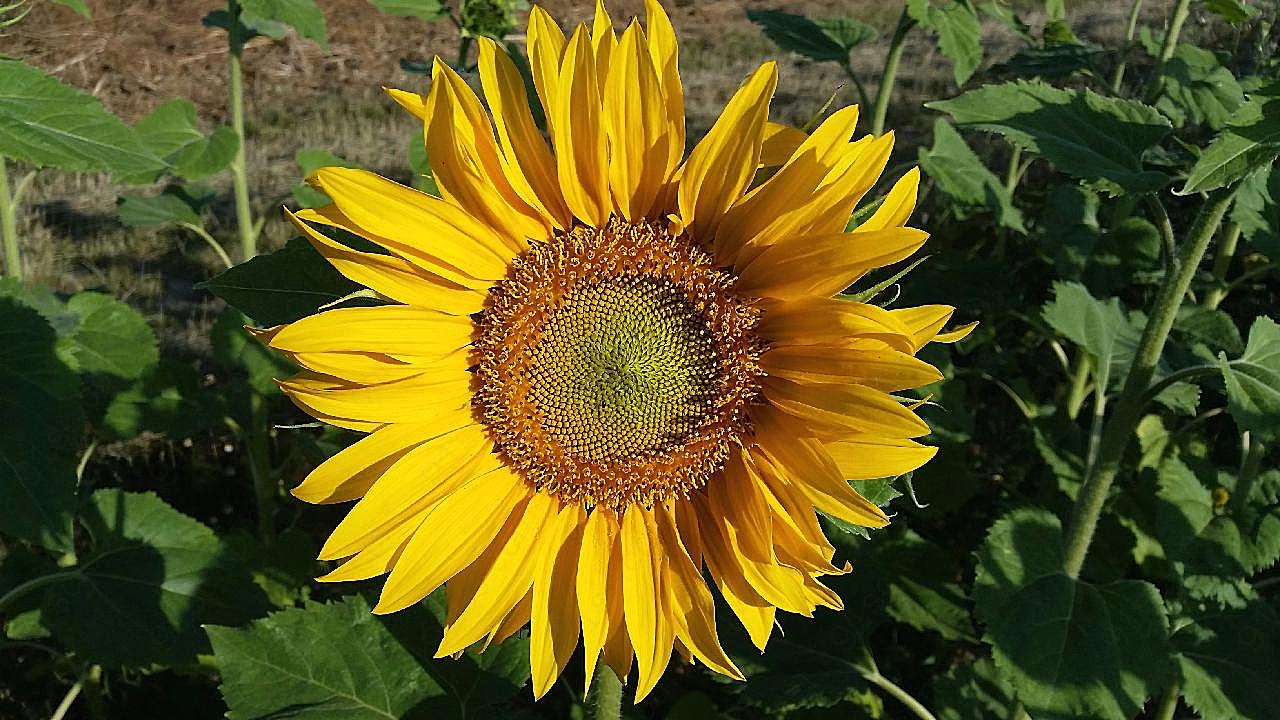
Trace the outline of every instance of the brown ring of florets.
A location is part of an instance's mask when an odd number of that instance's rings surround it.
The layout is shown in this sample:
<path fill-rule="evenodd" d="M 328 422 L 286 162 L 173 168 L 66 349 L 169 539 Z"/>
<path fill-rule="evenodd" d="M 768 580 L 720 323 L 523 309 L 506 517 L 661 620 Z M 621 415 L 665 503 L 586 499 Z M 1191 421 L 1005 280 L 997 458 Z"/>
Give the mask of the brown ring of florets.
<path fill-rule="evenodd" d="M 733 292 L 733 277 L 684 236 L 674 237 L 654 223 L 630 223 L 615 219 L 603 228 L 578 227 L 535 245 L 514 261 L 507 277 L 490 289 L 487 307 L 478 317 L 474 356 L 474 406 L 504 458 L 539 490 L 552 493 L 564 502 L 606 506 L 619 512 L 633 502 L 646 506 L 702 488 L 724 465 L 731 451 L 750 431 L 748 407 L 759 395 L 761 341 L 752 333 L 761 313 L 752 301 Z"/>

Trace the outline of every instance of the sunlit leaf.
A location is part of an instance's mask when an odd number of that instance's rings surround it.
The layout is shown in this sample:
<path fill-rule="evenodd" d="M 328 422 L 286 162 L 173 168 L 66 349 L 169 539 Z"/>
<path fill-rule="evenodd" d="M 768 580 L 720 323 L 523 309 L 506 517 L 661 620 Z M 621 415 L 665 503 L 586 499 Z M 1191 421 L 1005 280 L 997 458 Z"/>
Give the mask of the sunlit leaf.
<path fill-rule="evenodd" d="M 75 315 L 78 321 L 74 329 L 60 337 L 58 343 L 58 354 L 69 367 L 84 375 L 101 375 L 127 380 L 136 380 L 159 360 L 155 335 L 141 314 L 126 304 L 102 293 L 85 292 L 73 296 L 66 304 L 66 310 Z"/>
<path fill-rule="evenodd" d="M 479 655 L 468 652 L 459 660 L 431 658 L 442 634 L 443 593 L 438 593 L 419 605 L 391 616 L 373 616 L 366 601 L 358 595 L 327 604 L 307 603 L 304 607 L 276 612 L 243 628 L 213 627 L 207 628 L 222 674 L 221 690 L 230 710 L 227 717 L 238 720 L 286 716 L 303 720 L 337 719 L 368 720 L 415 716 L 473 718 L 506 716 L 501 707 L 528 679 L 527 641 L 519 635 Z"/>
<path fill-rule="evenodd" d="M 1280 439 L 1280 326 L 1272 319 L 1260 316 L 1255 319 L 1250 329 L 1244 354 L 1227 364 L 1225 354 L 1219 357 L 1227 390 L 1229 411 L 1241 429 L 1250 431 L 1256 437 L 1274 446 Z"/>
<path fill-rule="evenodd" d="M 1132 359 L 1146 319 L 1140 312 L 1126 312 L 1115 297 L 1105 302 L 1095 299 L 1081 283 L 1054 283 L 1055 298 L 1044 307 L 1043 317 L 1050 326 L 1087 352 L 1096 360 L 1097 373 L 1101 383 L 1109 386 L 1112 380 L 1122 379 Z"/>
<path fill-rule="evenodd" d="M 748 10 L 747 15 L 750 20 L 760 26 L 768 37 L 783 50 L 797 53 L 815 60 L 847 63 L 850 49 L 876 37 L 876 30 L 852 18 L 841 18 L 822 20 L 811 19 L 802 15 L 776 10 Z"/>
<path fill-rule="evenodd" d="M 85 0 L 53 0 L 55 3 L 71 9 L 78 14 L 85 18 L 90 18 L 91 14 Z"/>
<path fill-rule="evenodd" d="M 0 156 L 23 160 L 37 165 L 80 171 L 103 170 L 121 177 L 147 176 L 163 170 L 164 162 L 141 144 L 134 131 L 102 106 L 99 100 L 31 66 L 14 59 L 0 58 Z"/>
<path fill-rule="evenodd" d="M 1189 122 L 1194 125 L 1206 125 L 1214 129 L 1222 128 L 1244 100 L 1244 92 L 1231 72 L 1214 53 L 1185 43 L 1180 43 L 1171 58 L 1163 65 L 1162 73 L 1163 79 L 1162 94 L 1155 106 L 1172 120 L 1175 126 L 1180 127 Z"/>
<path fill-rule="evenodd" d="M 981 62 L 983 51 L 981 40 L 981 29 L 976 12 L 969 3 L 955 0 L 945 0 L 941 5 L 925 0 L 907 0 L 907 10 L 912 18 L 937 35 L 939 50 L 953 62 L 953 73 L 957 85 L 963 85 L 971 76 Z"/>
<path fill-rule="evenodd" d="M 267 36 L 279 39 L 280 35 L 274 31 L 273 24 L 283 24 L 293 28 L 301 36 L 312 40 L 322 47 L 328 49 L 325 16 L 313 0 L 239 0 L 241 11 L 241 19 L 244 24 Z"/>
<path fill-rule="evenodd" d="M 1235 183 L 1251 173 L 1269 165 L 1280 152 L 1280 83 L 1275 83 L 1253 93 L 1228 119 L 1226 126 L 1200 155 L 1179 194 L 1187 194 L 1208 191 Z"/>
<path fill-rule="evenodd" d="M 1256 8 L 1240 0 L 1205 0 L 1204 5 L 1205 9 L 1227 21 L 1234 24 L 1242 22 L 1258 15 L 1260 11 Z"/>
<path fill-rule="evenodd" d="M 1063 173 L 1096 183 L 1110 192 L 1146 192 L 1160 188 L 1168 180 L 1163 173 L 1143 169 L 1141 158 L 1143 152 L 1161 140 L 1170 130 L 1170 123 L 1153 108 L 1134 101 L 1104 97 L 1088 91 L 1058 89 L 1041 82 L 1018 81 L 971 90 L 951 100 L 926 103 L 928 107 L 948 113 L 959 126 L 999 133 L 1019 147 L 1045 156 Z"/>
<path fill-rule="evenodd" d="M 934 123 L 932 148 L 920 150 L 918 158 L 921 167 L 951 199 L 959 211 L 983 209 L 993 212 L 1001 226 L 1025 233 L 1021 212 L 1015 207 L 1005 186 L 982 162 L 949 123 L 940 119 Z"/>
<path fill-rule="evenodd" d="M 444 19 L 448 17 L 448 7 L 438 0 L 370 0 L 370 2 L 382 12 L 394 16 L 411 17 L 430 22 Z"/>
<path fill-rule="evenodd" d="M 1243 237 L 1253 248 L 1267 256 L 1274 262 L 1280 262 L 1280 168 L 1274 164 L 1252 173 L 1242 182 L 1233 205 L 1231 219 L 1240 226 Z"/>

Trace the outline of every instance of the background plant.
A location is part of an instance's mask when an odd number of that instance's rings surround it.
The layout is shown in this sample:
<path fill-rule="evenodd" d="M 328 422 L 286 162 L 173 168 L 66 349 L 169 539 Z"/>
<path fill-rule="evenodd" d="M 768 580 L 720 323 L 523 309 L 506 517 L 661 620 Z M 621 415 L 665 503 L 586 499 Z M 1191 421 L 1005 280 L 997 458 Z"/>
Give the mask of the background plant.
<path fill-rule="evenodd" d="M 741 638 L 728 639 L 750 681 L 724 685 L 695 667 L 672 672 L 633 717 L 1268 718 L 1280 704 L 1276 561 L 1280 556 L 1280 331 L 1276 319 L 1280 226 L 1280 87 L 1275 6 L 1222 0 L 1133 3 L 1112 19 L 1114 43 L 1092 43 L 1095 6 L 910 1 L 885 13 L 852 1 L 820 17 L 757 4 L 746 15 L 769 40 L 762 52 L 790 54 L 828 84 L 809 102 L 778 100 L 774 115 L 799 125 L 821 113 L 825 98 L 863 103 L 866 128 L 894 128 L 900 137 L 885 187 L 915 163 L 928 177 L 916 223 L 933 231 L 929 258 L 849 291 L 878 304 L 956 303 L 961 321 L 982 320 L 971 339 L 929 357 L 949 378 L 928 392 L 937 458 L 914 476 L 858 484 L 897 515 L 890 529 L 865 536 L 828 528 L 854 572 L 836 581 L 848 610 L 790 619 L 762 657 Z M 334 518 L 279 499 L 306 470 L 353 439 L 350 434 L 309 425 L 280 401 L 271 379 L 289 371 L 244 333 L 242 323 L 285 323 L 337 302 L 374 302 L 298 240 L 286 242 L 274 205 L 323 205 L 325 198 L 296 180 L 318 165 L 349 164 L 351 147 L 305 148 L 292 157 L 297 177 L 255 194 L 254 144 L 265 130 L 245 102 L 244 75 L 274 44 L 327 46 L 330 28 L 312 0 L 234 2 L 203 20 L 226 41 L 227 125 L 215 125 L 183 97 L 159 102 L 130 125 L 110 113 L 89 93 L 15 58 L 0 59 L 0 205 L 7 277 L 0 290 L 0 606 L 0 717 L 194 715 L 249 717 L 547 716 L 587 713 L 574 672 L 538 706 L 527 700 L 527 650 L 520 635 L 485 654 L 433 661 L 443 609 L 439 596 L 390 619 L 368 614 L 367 586 L 318 586 L 315 547 Z M 53 291 L 30 280 L 18 233 L 39 180 L 57 173 L 110 173 L 121 194 L 117 223 L 138 233 L 171 227 L 174 244 L 189 238 L 226 272 L 187 275 L 230 307 L 212 306 L 207 358 L 179 357 L 149 316 L 100 288 Z M 486 34 L 519 49 L 522 14 L 514 3 L 376 0 L 373 5 L 441 38 L 440 51 L 463 70 L 473 61 L 472 38 Z M 416 128 L 394 147 L 413 184 L 434 189 Z M 157 481 L 137 476 L 157 441 L 181 469 Z M 684 61 L 717 68 L 731 57 L 690 44 Z M 916 66 L 936 52 L 946 59 L 942 79 L 921 80 Z M 34 0 L 0 15 L 20 33 Z M 428 53 L 405 52 L 399 67 L 419 71 Z"/>

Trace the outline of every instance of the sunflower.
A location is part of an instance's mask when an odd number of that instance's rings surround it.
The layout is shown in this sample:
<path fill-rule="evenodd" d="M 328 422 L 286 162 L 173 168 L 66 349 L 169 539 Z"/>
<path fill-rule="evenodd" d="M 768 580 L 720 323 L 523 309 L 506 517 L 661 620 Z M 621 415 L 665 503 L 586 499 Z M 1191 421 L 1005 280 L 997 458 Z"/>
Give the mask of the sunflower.
<path fill-rule="evenodd" d="M 419 192 L 360 169 L 323 168 L 308 178 L 333 204 L 290 217 L 340 273 L 389 301 L 384 306 L 336 308 L 257 334 L 306 369 L 279 385 L 300 408 L 323 422 L 368 434 L 315 469 L 292 493 L 313 504 L 358 501 L 328 539 L 319 557 L 344 562 L 320 580 L 353 581 L 388 574 L 374 613 L 396 613 L 446 585 L 448 614 L 438 657 L 497 642 L 529 624 L 533 692 L 541 697 L 582 641 L 588 686 L 598 660 L 626 679 L 635 663 L 637 702 L 652 690 L 675 651 L 729 677 L 743 677 L 718 640 L 711 581 L 761 651 L 771 635 L 777 609 L 810 617 L 817 607 L 841 609 L 841 600 L 820 578 L 850 571 L 836 565 L 817 512 L 860 526 L 883 527 L 889 519 L 848 482 L 899 475 L 923 465 L 936 451 L 913 440 L 930 432 L 908 403 L 890 393 L 938 381 L 941 373 L 914 356 L 925 343 L 959 340 L 969 328 L 942 333 L 953 307 L 889 309 L 835 297 L 865 272 L 911 256 L 928 234 L 904 226 L 915 204 L 919 171 L 905 173 L 866 220 L 849 232 L 845 223 L 887 165 L 893 136 L 853 138 L 858 108 L 836 110 L 810 134 L 767 121 L 778 68 L 765 63 L 735 92 L 717 121 L 687 156 L 675 34 L 664 9 L 648 0 L 645 27 L 633 20 L 619 36 L 604 8 L 567 38 L 548 13 L 534 6 L 529 17 L 528 60 L 551 144 L 536 125 L 521 74 L 497 43 L 480 38 L 478 72 L 488 111 L 462 77 L 437 59 L 428 95 L 388 91 L 420 119 L 439 196 Z M 321 227 L 349 232 L 382 249 L 371 253 L 334 240 Z"/>

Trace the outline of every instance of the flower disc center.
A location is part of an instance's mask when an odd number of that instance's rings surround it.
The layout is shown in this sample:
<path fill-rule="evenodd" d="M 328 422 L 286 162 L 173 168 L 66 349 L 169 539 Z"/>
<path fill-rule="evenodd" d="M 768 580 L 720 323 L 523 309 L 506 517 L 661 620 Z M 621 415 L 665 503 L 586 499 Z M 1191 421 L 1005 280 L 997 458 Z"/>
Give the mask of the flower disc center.
<path fill-rule="evenodd" d="M 542 426 L 570 452 L 597 460 L 658 452 L 677 444 L 694 431 L 714 405 L 718 372 L 718 352 L 705 319 L 669 280 L 639 276 L 626 276 L 575 289 L 564 297 L 563 303 L 551 316 L 533 353 L 530 397 L 543 413 Z"/>
<path fill-rule="evenodd" d="M 490 303 L 477 321 L 475 405 L 497 448 L 538 490 L 555 494 L 563 500 L 620 509 L 631 503 L 648 504 L 701 487 L 724 463 L 731 447 L 747 431 L 747 408 L 758 393 L 760 343 L 752 332 L 759 313 L 751 301 L 732 292 L 733 278 L 684 237 L 673 237 L 657 224 L 614 221 L 602 228 L 579 227 L 535 245 L 514 261 L 508 276 L 490 289 Z"/>

